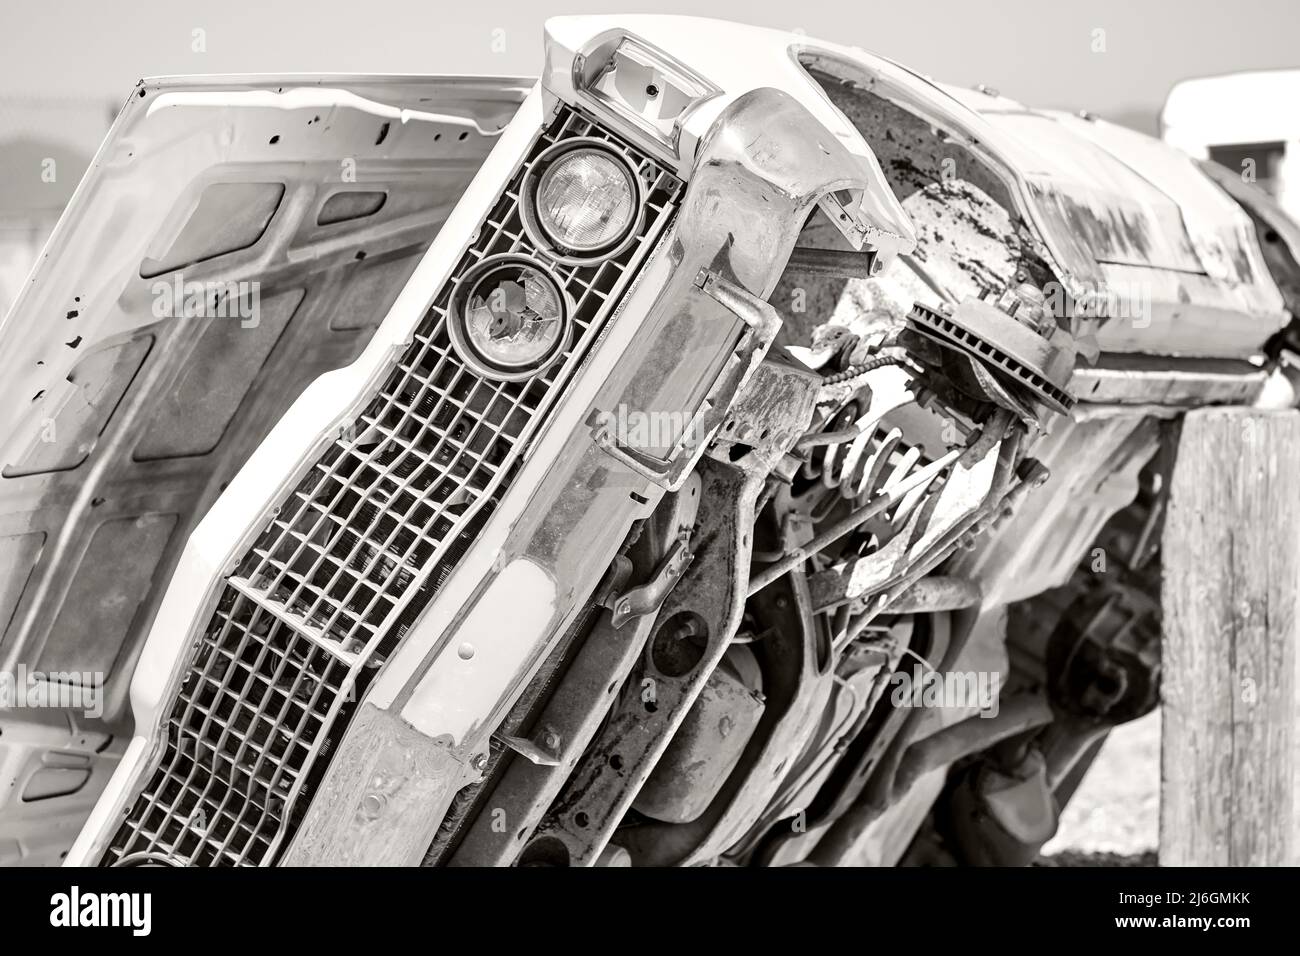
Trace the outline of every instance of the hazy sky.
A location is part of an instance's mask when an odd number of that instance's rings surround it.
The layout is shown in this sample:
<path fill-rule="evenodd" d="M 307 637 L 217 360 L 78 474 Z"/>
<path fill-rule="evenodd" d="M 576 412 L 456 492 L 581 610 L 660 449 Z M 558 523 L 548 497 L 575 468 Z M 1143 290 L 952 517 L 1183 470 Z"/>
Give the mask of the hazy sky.
<path fill-rule="evenodd" d="M 1300 0 L 915 0 L 850 2 L 826 0 L 701 0 L 686 2 L 467 0 L 145 0 L 0 0 L 0 97 L 124 97 L 139 76 L 185 73 L 260 72 L 463 72 L 533 74 L 540 68 L 540 26 L 547 15 L 618 10 L 690 13 L 802 30 L 888 56 L 918 71 L 961 85 L 986 83 L 1011 96 L 1037 105 L 1088 109 L 1117 120 L 1156 113 L 1171 83 L 1183 77 L 1253 68 L 1300 66 Z M 494 54 L 491 37 L 497 27 L 505 31 L 506 50 Z M 206 53 L 192 51 L 192 30 L 205 31 Z M 1104 52 L 1094 52 L 1099 31 L 1104 31 Z"/>

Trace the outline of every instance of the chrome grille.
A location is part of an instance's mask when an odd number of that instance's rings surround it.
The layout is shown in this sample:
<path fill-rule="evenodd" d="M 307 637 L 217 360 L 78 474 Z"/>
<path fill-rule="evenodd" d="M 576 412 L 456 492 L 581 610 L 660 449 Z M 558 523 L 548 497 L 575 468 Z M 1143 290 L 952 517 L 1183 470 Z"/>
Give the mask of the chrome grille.
<path fill-rule="evenodd" d="M 294 491 L 267 517 L 267 525 L 222 588 L 162 727 L 162 746 L 102 861 L 117 865 L 149 859 L 174 863 L 252 865 L 272 863 L 296 828 L 327 762 L 328 748 L 340 737 L 374 673 L 453 569 L 507 486 L 518 459 L 567 379 L 575 372 L 604 321 L 671 219 L 684 186 L 668 169 L 564 106 L 513 176 L 412 338 L 412 342 L 360 415 L 304 473 Z M 572 343 L 559 361 L 528 382 L 496 382 L 477 377 L 455 354 L 446 330 L 447 309 L 460 278 L 486 256 L 514 252 L 548 263 L 575 304 Z M 601 138 L 625 154 L 646 185 L 647 208 L 636 243 L 607 261 L 580 266 L 555 264 L 527 238 L 519 216 L 519 188 L 536 156 L 559 140 L 580 136 Z"/>

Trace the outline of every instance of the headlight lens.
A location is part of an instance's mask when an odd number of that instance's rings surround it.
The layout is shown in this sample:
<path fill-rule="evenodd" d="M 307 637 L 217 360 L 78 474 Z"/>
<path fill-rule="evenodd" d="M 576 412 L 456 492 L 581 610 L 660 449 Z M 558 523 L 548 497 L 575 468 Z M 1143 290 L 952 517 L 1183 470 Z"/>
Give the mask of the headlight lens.
<path fill-rule="evenodd" d="M 472 281 L 451 329 L 453 341 L 488 374 L 504 378 L 520 378 L 535 374 L 561 351 L 566 335 L 566 312 L 563 296 L 553 279 L 539 268 L 516 260 L 495 263 Z"/>
<path fill-rule="evenodd" d="M 606 151 L 596 148 L 579 148 L 563 153 L 546 168 L 538 183 L 535 198 L 537 219 L 548 238 L 563 249 L 580 254 L 598 251 L 620 242 L 631 230 L 637 211 L 636 189 L 632 173 L 625 164 Z"/>

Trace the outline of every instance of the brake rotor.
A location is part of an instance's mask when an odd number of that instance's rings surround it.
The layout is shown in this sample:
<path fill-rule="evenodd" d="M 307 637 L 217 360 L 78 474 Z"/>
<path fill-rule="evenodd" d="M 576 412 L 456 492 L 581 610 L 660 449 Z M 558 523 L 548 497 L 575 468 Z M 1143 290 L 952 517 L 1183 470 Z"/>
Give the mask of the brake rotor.
<path fill-rule="evenodd" d="M 1073 371 L 1074 351 L 1067 334 L 1056 329 L 1050 339 L 987 300 L 970 298 L 963 301 L 955 309 L 944 303 L 934 307 L 916 303 L 908 316 L 909 325 L 916 331 L 947 346 L 967 354 L 999 375 L 1025 390 L 1054 411 L 1066 414 L 1077 401 L 1066 388 Z"/>

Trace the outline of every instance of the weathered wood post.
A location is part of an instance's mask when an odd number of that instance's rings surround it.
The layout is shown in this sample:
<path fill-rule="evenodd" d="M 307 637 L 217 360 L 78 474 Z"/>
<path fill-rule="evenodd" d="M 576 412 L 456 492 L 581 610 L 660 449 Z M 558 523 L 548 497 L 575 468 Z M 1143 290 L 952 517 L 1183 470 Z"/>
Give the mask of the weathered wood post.
<path fill-rule="evenodd" d="M 1192 411 L 1185 418 L 1172 479 L 1163 539 L 1163 734 L 1159 856 L 1161 865 L 1274 865 L 1295 862 L 1296 702 L 1297 585 L 1300 574 L 1300 412 L 1221 408 Z"/>

